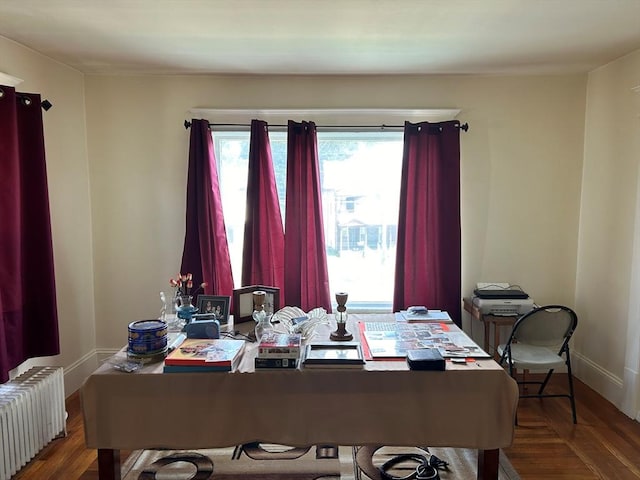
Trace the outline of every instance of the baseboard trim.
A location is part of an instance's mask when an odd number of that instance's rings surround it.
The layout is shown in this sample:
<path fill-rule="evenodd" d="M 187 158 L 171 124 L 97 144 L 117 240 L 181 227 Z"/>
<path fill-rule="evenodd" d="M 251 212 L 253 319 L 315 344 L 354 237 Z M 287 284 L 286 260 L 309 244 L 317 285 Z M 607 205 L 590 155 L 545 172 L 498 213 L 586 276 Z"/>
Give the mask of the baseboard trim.
<path fill-rule="evenodd" d="M 623 385 L 627 386 L 623 390 L 623 395 L 620 409 L 627 415 L 637 420 L 640 420 L 640 373 L 630 368 L 625 367 Z"/>
<path fill-rule="evenodd" d="M 572 368 L 574 376 L 578 378 L 613 404 L 619 409 L 621 409 L 624 381 L 588 358 L 574 351 L 572 354 Z"/>
<path fill-rule="evenodd" d="M 79 389 L 84 382 L 98 367 L 105 360 L 119 351 L 119 349 L 94 349 L 64 369 L 65 393 L 67 398 Z"/>
<path fill-rule="evenodd" d="M 92 350 L 76 361 L 64 369 L 65 394 L 67 398 L 81 387 L 85 380 L 98 366 L 98 362 L 96 356 L 96 351 Z"/>

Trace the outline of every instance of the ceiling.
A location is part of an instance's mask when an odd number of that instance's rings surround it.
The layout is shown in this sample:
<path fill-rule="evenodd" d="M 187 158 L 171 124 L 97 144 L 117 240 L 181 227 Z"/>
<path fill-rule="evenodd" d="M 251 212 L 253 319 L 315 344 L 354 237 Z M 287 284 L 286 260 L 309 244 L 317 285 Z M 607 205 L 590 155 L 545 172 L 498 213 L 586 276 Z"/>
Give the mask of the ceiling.
<path fill-rule="evenodd" d="M 553 74 L 587 72 L 640 48 L 640 0 L 0 0 L 0 35 L 88 74 Z"/>

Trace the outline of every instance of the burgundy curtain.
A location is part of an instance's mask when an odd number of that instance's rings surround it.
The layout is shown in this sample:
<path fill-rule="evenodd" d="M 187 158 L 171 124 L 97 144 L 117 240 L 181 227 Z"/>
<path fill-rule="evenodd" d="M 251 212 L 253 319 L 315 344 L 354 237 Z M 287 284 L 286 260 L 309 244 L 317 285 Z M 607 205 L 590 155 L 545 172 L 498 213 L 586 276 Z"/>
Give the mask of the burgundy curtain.
<path fill-rule="evenodd" d="M 30 358 L 60 354 L 53 254 L 44 142 L 40 95 L 17 93 L 13 87 L 0 86 L 0 308 L 0 384 L 9 380 L 8 372 Z"/>
<path fill-rule="evenodd" d="M 331 311 L 327 262 L 324 237 L 322 203 L 316 129 L 314 122 L 297 123 L 289 120 L 288 124 L 287 153 L 287 182 L 285 212 L 285 249 L 287 262 L 285 269 L 285 294 L 287 305 L 301 307 L 305 312 L 319 306 Z"/>
<path fill-rule="evenodd" d="M 194 289 L 203 281 L 207 283 L 204 291 L 208 294 L 232 296 L 234 285 L 221 200 L 216 159 L 208 121 L 194 119 L 191 124 L 187 189 L 186 228 L 181 268 L 183 274 L 192 273 Z"/>
<path fill-rule="evenodd" d="M 251 128 L 248 173 L 246 210 L 242 270 L 242 285 L 266 285 L 280 288 L 280 303 L 286 305 L 284 297 L 284 232 L 273 164 L 267 122 L 252 119 Z"/>
<path fill-rule="evenodd" d="M 414 124 L 405 121 L 403 163 L 401 181 L 401 193 L 399 213 L 393 310 L 398 311 L 412 305 L 424 305 L 429 308 L 446 310 L 457 325 L 461 326 L 461 258 L 459 121 L 450 121 L 432 124 L 426 122 Z"/>

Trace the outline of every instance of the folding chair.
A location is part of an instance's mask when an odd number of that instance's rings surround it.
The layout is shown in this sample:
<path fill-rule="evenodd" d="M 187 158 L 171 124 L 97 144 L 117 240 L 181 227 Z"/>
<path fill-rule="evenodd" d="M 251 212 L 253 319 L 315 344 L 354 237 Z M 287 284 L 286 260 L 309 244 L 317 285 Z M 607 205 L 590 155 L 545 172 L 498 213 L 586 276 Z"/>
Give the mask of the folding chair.
<path fill-rule="evenodd" d="M 576 328 L 578 319 L 576 313 L 570 308 L 560 305 L 547 305 L 535 309 L 522 316 L 514 325 L 509 338 L 506 344 L 499 345 L 498 350 L 501 365 L 508 364 L 510 375 L 521 385 L 534 384 L 539 385 L 538 393 L 534 394 L 521 394 L 520 398 L 566 397 L 570 400 L 574 425 L 577 421 L 570 357 L 569 341 Z M 569 394 L 545 394 L 544 390 L 554 370 L 566 364 L 568 378 Z M 515 375 L 516 369 L 527 370 L 548 370 L 543 381 L 528 381 L 524 379 L 518 381 Z"/>

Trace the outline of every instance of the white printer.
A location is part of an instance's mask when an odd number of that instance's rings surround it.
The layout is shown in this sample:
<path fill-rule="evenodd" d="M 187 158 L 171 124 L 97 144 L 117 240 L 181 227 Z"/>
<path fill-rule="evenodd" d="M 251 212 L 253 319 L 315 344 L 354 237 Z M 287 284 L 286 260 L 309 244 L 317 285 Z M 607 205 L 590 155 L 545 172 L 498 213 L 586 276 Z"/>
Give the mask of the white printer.
<path fill-rule="evenodd" d="M 525 314 L 534 308 L 534 301 L 519 286 L 506 283 L 478 283 L 474 293 L 472 303 L 479 309 L 482 314 L 486 314 L 504 316 L 516 316 Z"/>

